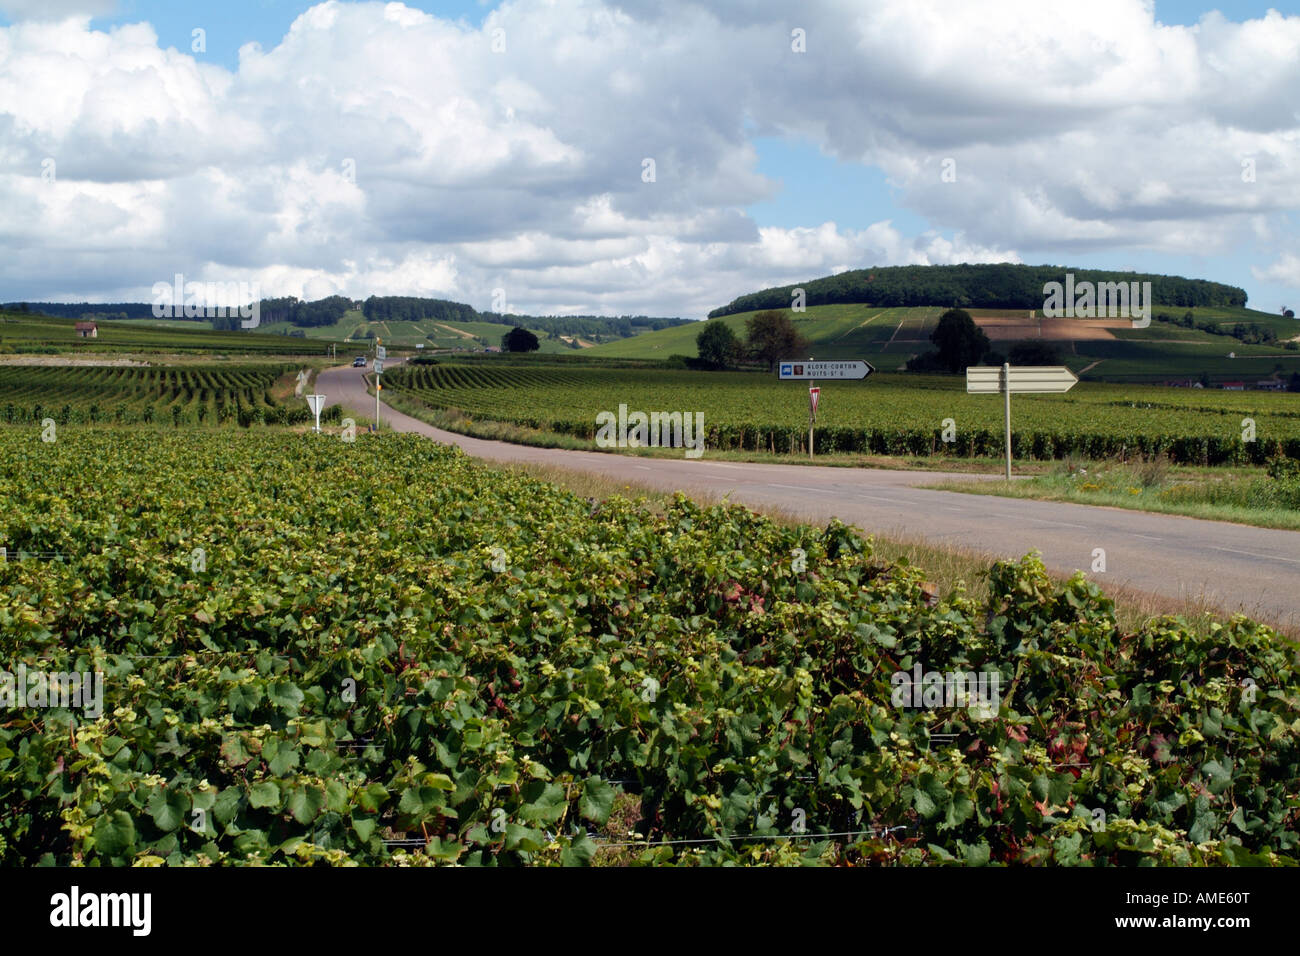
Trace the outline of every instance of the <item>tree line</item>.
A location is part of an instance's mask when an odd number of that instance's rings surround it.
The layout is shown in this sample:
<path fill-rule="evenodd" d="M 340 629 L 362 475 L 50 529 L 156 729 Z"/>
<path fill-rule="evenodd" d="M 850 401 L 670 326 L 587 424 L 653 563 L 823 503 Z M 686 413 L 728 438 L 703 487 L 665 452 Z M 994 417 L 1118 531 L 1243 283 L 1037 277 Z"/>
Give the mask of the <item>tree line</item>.
<path fill-rule="evenodd" d="M 479 321 L 479 313 L 470 305 L 443 299 L 403 296 L 372 296 L 364 301 L 362 312 L 369 322 L 392 321 L 414 321 L 429 320 L 445 322 Z"/>
<path fill-rule="evenodd" d="M 21 303 L 6 303 L 0 307 L 3 311 L 22 314 L 44 315 L 53 317 L 81 319 L 88 316 L 97 319 L 124 318 L 153 318 L 153 303 L 73 303 L 23 302 Z"/>
<path fill-rule="evenodd" d="M 605 338 L 623 338 L 692 322 L 691 319 L 624 315 L 616 317 L 587 315 L 571 316 L 546 316 L 482 312 L 478 314 L 478 321 L 535 329 L 551 336 L 571 336 L 595 340 Z"/>

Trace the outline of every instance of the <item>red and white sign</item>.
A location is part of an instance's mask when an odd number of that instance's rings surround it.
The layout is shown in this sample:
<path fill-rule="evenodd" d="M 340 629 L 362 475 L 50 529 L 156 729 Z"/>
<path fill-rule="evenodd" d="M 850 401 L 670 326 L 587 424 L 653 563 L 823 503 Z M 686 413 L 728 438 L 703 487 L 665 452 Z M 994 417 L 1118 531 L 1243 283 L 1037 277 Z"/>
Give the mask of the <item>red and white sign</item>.
<path fill-rule="evenodd" d="M 809 389 L 811 410 L 812 416 L 815 419 L 818 407 L 820 395 L 821 387 L 810 387 Z"/>

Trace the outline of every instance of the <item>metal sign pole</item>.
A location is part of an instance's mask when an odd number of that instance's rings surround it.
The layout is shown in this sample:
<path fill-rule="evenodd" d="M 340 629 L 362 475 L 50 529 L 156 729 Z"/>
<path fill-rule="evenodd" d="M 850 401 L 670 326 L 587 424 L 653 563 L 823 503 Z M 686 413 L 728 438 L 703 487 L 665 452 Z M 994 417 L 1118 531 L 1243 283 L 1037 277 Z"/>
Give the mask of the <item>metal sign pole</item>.
<path fill-rule="evenodd" d="M 1002 371 L 1004 399 L 1006 474 L 1006 479 L 1009 483 L 1011 479 L 1012 447 L 1011 422 L 1010 414 L 1011 404 L 1010 400 L 1011 390 L 1011 375 L 1009 363 L 1004 363 Z"/>
<path fill-rule="evenodd" d="M 309 407 L 313 413 L 315 418 L 314 432 L 320 433 L 320 424 L 319 420 L 321 411 L 324 406 L 325 395 L 313 394 L 306 396 Z"/>
<path fill-rule="evenodd" d="M 809 438 L 809 456 L 811 460 L 814 456 L 814 432 L 815 412 L 812 407 L 811 398 L 810 394 L 810 415 Z M 810 390 L 815 384 L 815 380 L 810 380 Z"/>

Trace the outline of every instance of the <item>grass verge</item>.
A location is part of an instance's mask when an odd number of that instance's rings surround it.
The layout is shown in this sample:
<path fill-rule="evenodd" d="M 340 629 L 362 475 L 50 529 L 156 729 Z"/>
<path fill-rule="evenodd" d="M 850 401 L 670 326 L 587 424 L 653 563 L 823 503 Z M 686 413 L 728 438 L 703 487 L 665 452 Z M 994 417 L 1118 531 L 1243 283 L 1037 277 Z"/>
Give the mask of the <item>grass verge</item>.
<path fill-rule="evenodd" d="M 1017 482 L 983 482 L 943 481 L 924 486 L 931 489 L 1014 498 L 1068 502 L 1178 515 L 1286 530 L 1300 530 L 1300 501 L 1296 483 L 1273 477 L 1259 468 L 1199 468 L 1172 466 L 1160 459 L 1142 462 L 1059 462 L 1046 472 Z"/>

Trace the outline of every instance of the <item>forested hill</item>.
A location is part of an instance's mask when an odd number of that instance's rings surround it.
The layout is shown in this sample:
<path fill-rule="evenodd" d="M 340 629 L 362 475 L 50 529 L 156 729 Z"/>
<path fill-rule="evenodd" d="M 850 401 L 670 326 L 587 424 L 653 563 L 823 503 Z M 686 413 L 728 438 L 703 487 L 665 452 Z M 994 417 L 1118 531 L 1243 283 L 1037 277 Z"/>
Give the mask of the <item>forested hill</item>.
<path fill-rule="evenodd" d="M 638 316 L 546 316 L 481 312 L 466 304 L 445 300 L 417 297 L 372 297 L 364 303 L 363 313 L 368 321 L 419 320 L 430 319 L 443 322 L 474 321 L 524 327 L 540 332 L 578 336 L 614 336 L 626 337 L 686 323 L 692 319 Z"/>
<path fill-rule="evenodd" d="M 1156 305 L 1187 307 L 1206 306 L 1244 306 L 1248 297 L 1243 289 L 1215 282 L 1162 275 L 1002 263 L 983 265 L 945 265 L 884 267 L 849 271 L 803 283 L 767 289 L 739 297 L 728 305 L 709 312 L 709 318 L 764 309 L 790 308 L 794 289 L 804 288 L 807 306 L 835 304 L 866 304 L 885 307 L 925 306 L 983 308 L 1042 309 L 1046 282 L 1064 282 L 1066 273 L 1073 273 L 1075 282 L 1151 282 L 1152 297 Z"/>
<path fill-rule="evenodd" d="M 642 315 L 604 316 L 541 316 L 480 312 L 468 304 L 435 298 L 372 295 L 361 304 L 361 311 L 368 322 L 416 321 L 431 320 L 438 322 L 481 322 L 523 327 L 539 332 L 596 339 L 633 336 L 691 322 L 684 318 L 651 317 Z M 341 296 L 333 296 L 306 302 L 293 297 L 261 299 L 260 320 L 263 325 L 286 323 L 300 327 L 321 327 L 334 325 L 357 306 L 352 299 Z M 0 306 L 10 311 L 66 318 L 90 318 L 101 321 L 117 319 L 144 319 L 153 317 L 153 303 L 71 303 L 27 302 Z M 214 329 L 237 331 L 241 328 L 239 315 L 210 318 Z M 190 318 L 201 320 L 206 317 L 201 307 Z"/>

